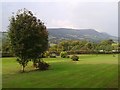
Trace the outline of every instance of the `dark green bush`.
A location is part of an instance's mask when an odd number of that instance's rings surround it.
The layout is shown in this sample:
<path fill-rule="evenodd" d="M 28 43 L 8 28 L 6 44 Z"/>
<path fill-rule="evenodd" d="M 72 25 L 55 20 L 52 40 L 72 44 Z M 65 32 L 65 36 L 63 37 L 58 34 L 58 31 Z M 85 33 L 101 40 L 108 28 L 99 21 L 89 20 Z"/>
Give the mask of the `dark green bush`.
<path fill-rule="evenodd" d="M 75 55 L 74 55 L 70 58 L 74 61 L 78 61 L 79 57 Z"/>
<path fill-rule="evenodd" d="M 43 61 L 39 61 L 41 62 L 38 62 L 38 64 L 37 68 L 39 68 L 39 70 L 47 70 L 48 69 L 50 65 L 47 63 Z"/>
<path fill-rule="evenodd" d="M 70 58 L 71 57 L 67 55 L 66 58 Z"/>

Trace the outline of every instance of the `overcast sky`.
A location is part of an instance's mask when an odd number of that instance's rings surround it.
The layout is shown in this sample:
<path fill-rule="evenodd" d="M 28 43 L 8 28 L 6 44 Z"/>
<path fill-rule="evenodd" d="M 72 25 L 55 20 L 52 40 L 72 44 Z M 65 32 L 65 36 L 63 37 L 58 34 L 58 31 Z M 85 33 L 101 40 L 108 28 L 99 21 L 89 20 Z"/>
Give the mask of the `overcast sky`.
<path fill-rule="evenodd" d="M 20 9 L 21 9 L 25 8 L 32 11 L 35 15 L 43 21 L 47 27 L 48 28 L 68 28 L 79 29 L 83 28 L 88 29 L 94 29 L 100 32 L 106 32 L 111 35 L 116 36 L 118 35 L 118 3 L 116 2 L 6 2 L 2 3 L 2 29 L 3 31 L 7 30 L 7 26 L 9 25 L 9 19 L 12 15 L 12 12 L 17 12 L 19 8 Z"/>

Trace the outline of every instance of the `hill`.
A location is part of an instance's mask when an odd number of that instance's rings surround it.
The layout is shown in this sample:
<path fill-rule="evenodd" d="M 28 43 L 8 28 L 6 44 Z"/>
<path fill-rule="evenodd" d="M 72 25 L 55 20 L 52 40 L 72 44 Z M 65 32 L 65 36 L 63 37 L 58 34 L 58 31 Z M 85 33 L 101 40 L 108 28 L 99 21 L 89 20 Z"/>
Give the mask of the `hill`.
<path fill-rule="evenodd" d="M 103 32 L 99 32 L 93 29 L 75 29 L 61 28 L 48 28 L 47 31 L 48 29 L 49 37 L 49 41 L 52 43 L 57 43 L 63 40 L 85 40 L 94 42 L 98 42 L 102 40 L 114 39 L 112 40 L 117 41 L 118 38 L 114 36 L 112 36 L 108 34 Z M 0 40 L 3 39 L 3 41 L 6 39 L 7 33 L 8 32 L 0 32 Z"/>
<path fill-rule="evenodd" d="M 86 40 L 96 42 L 98 42 L 102 40 L 113 39 L 115 41 L 117 41 L 117 37 L 109 35 L 109 34 L 103 32 L 99 32 L 93 29 L 75 29 L 61 28 L 50 28 L 48 29 L 49 35 L 49 41 L 55 43 L 61 40 Z"/>

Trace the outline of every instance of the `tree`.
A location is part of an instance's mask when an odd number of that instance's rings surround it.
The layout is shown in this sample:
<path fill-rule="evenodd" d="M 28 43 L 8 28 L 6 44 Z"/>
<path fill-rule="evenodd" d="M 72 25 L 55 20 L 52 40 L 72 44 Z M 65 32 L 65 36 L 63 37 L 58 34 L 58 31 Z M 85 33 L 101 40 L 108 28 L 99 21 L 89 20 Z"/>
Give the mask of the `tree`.
<path fill-rule="evenodd" d="M 110 52 L 112 52 L 112 46 L 111 45 L 107 45 L 105 49 L 105 51 Z"/>
<path fill-rule="evenodd" d="M 86 43 L 86 46 L 88 50 L 90 50 L 94 47 L 93 46 L 91 42 L 87 42 L 89 43 Z"/>
<path fill-rule="evenodd" d="M 9 51 L 9 41 L 6 35 L 5 39 L 3 36 L 2 41 L 2 53 L 5 53 Z"/>
<path fill-rule="evenodd" d="M 100 42 L 100 44 L 105 45 L 112 45 L 112 43 L 114 43 L 112 39 L 108 39 L 110 40 L 104 40 Z"/>
<path fill-rule="evenodd" d="M 120 44 L 116 43 L 113 43 L 112 45 L 112 49 L 116 51 L 118 51 L 118 45 Z"/>
<path fill-rule="evenodd" d="M 2 38 L 2 50 L 1 48 L 2 52 L 2 57 L 8 57 L 13 56 L 13 54 L 11 50 L 11 47 L 9 39 L 7 34 L 5 32 L 6 36 L 5 34 Z M 3 33 L 4 35 L 4 32 Z"/>
<path fill-rule="evenodd" d="M 111 45 L 113 45 L 111 44 L 115 42 L 111 39 L 107 40 L 108 44 Z"/>
<path fill-rule="evenodd" d="M 58 45 L 62 47 L 62 51 L 68 51 L 69 49 L 69 45 L 70 45 L 69 41 L 63 41 Z"/>
<path fill-rule="evenodd" d="M 47 50 L 48 46 L 48 33 L 44 24 L 44 23 L 41 22 L 41 20 L 36 18 L 32 13 L 32 12 L 25 9 L 22 10 L 18 10 L 17 14 L 15 16 L 13 15 L 10 20 L 9 30 L 9 34 L 12 50 L 13 50 L 16 57 L 17 57 L 17 62 L 18 60 L 19 64 L 21 64 L 23 69 L 22 70 L 24 73 L 24 69 L 29 61 L 31 60 L 35 63 L 40 62 L 40 58 L 42 58 L 42 54 Z"/>

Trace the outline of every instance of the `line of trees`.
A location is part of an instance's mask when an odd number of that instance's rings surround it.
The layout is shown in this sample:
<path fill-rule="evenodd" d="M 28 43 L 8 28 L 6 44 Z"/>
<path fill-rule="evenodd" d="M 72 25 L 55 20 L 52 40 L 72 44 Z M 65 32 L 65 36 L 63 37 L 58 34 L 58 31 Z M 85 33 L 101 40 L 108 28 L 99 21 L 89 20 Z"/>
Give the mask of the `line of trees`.
<path fill-rule="evenodd" d="M 59 55 L 61 55 L 59 54 L 63 51 L 67 51 L 68 54 L 86 54 L 93 53 L 97 54 L 101 53 L 105 54 L 106 53 L 119 53 L 120 49 L 120 43 L 114 42 L 114 41 L 110 39 L 108 40 L 104 40 L 100 42 L 96 43 L 95 42 L 91 42 L 83 40 L 82 41 L 78 40 L 69 40 L 61 41 L 60 43 L 56 44 L 49 44 L 49 46 L 47 50 L 49 50 L 46 52 L 50 52 L 52 54 L 51 57 L 54 56 L 52 53 Z M 2 49 L 3 57 L 6 56 L 13 56 L 14 54 L 13 52 L 12 54 L 11 47 L 10 43 L 8 39 L 6 39 L 6 42 L 3 42 Z"/>
<path fill-rule="evenodd" d="M 84 53 L 82 54 L 86 53 L 84 54 L 89 53 L 97 53 L 95 54 L 100 53 L 118 53 L 120 49 L 120 43 L 115 42 L 111 39 L 107 40 L 104 40 L 98 43 L 86 41 L 84 40 L 82 41 L 78 40 L 74 41 L 76 40 L 67 40 L 63 41 L 58 44 L 50 46 L 49 48 L 49 52 L 53 52 L 57 54 L 58 54 L 62 51 L 66 51 L 70 54 L 79 54 Z"/>

